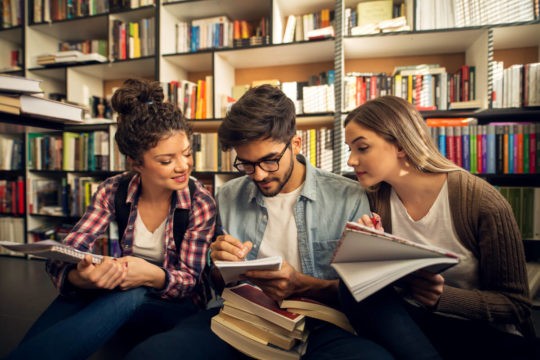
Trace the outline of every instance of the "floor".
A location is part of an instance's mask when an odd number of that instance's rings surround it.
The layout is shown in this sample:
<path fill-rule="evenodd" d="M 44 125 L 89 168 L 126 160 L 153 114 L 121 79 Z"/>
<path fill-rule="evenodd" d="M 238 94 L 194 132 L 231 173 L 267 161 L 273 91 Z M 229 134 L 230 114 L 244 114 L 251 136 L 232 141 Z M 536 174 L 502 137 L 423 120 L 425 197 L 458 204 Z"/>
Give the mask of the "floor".
<path fill-rule="evenodd" d="M 29 260 L 5 256 L 0 256 L 0 358 L 4 357 L 17 345 L 33 322 L 56 296 L 56 291 L 46 274 L 44 261 L 35 259 Z M 119 357 L 114 352 L 101 352 L 92 356 L 91 360 L 113 359 Z M 540 335 L 540 309 L 536 309 L 533 314 L 536 330 Z"/>

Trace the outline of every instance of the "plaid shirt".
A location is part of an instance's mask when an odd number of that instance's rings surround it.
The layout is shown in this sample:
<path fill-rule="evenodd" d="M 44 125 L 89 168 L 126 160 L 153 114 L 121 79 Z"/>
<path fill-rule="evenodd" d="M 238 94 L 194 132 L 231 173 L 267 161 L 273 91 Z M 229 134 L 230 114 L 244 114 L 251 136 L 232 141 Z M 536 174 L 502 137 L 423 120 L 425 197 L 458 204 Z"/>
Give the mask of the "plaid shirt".
<path fill-rule="evenodd" d="M 156 293 L 163 298 L 172 299 L 191 297 L 196 298 L 195 289 L 206 263 L 206 253 L 214 233 L 216 208 L 214 199 L 202 184 L 196 181 L 196 191 L 194 195 L 192 205 L 188 187 L 180 191 L 175 192 L 166 222 L 165 239 L 166 248 L 164 261 L 162 267 L 166 275 L 166 280 L 164 288 Z M 105 180 L 98 189 L 85 213 L 63 242 L 81 251 L 91 251 L 95 242 L 108 228 L 111 221 L 115 221 L 115 208 L 114 199 L 120 180 L 126 174 L 120 174 Z M 134 225 L 137 215 L 137 208 L 140 191 L 140 176 L 136 174 L 129 183 L 126 202 L 132 204 L 129 217 L 125 231 L 120 242 L 121 256 L 133 255 Z M 67 274 L 76 265 L 55 261 L 47 261 L 47 270 L 54 284 L 62 294 L 68 294 L 72 288 L 66 281 Z M 189 224 L 181 244 L 180 252 L 176 248 L 173 233 L 173 216 L 175 208 L 190 209 L 189 216 Z"/>

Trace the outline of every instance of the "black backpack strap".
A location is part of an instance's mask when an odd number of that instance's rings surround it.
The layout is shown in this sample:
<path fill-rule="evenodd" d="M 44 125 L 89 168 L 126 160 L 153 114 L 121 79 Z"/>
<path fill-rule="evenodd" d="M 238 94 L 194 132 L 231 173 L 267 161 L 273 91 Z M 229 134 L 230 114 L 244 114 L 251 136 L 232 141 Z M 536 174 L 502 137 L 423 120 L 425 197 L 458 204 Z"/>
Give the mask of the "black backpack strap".
<path fill-rule="evenodd" d="M 131 205 L 126 203 L 128 187 L 133 175 L 129 176 L 126 176 L 121 179 L 118 186 L 114 202 L 115 204 L 116 220 L 118 227 L 119 241 L 121 240 L 125 231 L 129 217 Z M 189 225 L 189 215 L 190 209 L 175 209 L 173 224 L 173 234 L 176 248 L 179 254 L 182 240 Z M 191 201 L 192 202 L 197 188 L 194 180 L 190 178 L 188 184 Z"/>
<path fill-rule="evenodd" d="M 129 217 L 129 214 L 131 209 L 131 205 L 126 203 L 128 188 L 130 182 L 134 175 L 133 173 L 129 176 L 124 176 L 120 181 L 116 192 L 114 201 L 115 205 L 115 213 L 116 221 L 118 226 L 118 230 L 119 242 L 120 242 L 122 238 L 126 228 Z"/>
<path fill-rule="evenodd" d="M 180 250 L 181 243 L 189 225 L 189 215 L 190 209 L 175 209 L 174 215 L 173 228 L 173 232 L 176 249 L 179 254 Z M 194 195 L 196 191 L 196 185 L 194 180 L 190 178 L 188 184 L 190 195 L 191 202 L 193 202 Z"/>

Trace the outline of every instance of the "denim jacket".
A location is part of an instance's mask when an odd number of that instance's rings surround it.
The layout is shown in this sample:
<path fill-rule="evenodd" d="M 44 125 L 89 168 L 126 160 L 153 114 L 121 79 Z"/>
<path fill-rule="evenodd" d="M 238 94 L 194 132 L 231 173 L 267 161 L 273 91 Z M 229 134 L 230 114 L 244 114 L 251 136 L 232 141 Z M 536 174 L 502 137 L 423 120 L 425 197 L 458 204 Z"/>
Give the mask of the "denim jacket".
<path fill-rule="evenodd" d="M 328 279 L 336 279 L 337 275 L 330 265 L 334 251 L 341 236 L 346 221 L 355 221 L 364 214 L 370 214 L 368 199 L 364 191 L 356 181 L 316 168 L 309 164 L 302 155 L 298 155 L 298 160 L 306 165 L 306 174 L 304 186 L 295 207 L 294 211 L 298 234 L 298 243 L 302 269 L 296 269 L 306 274 L 317 278 Z M 263 196 L 253 181 L 247 175 L 228 182 L 221 187 L 217 196 L 218 212 L 222 226 L 233 236 L 242 241 L 251 241 L 254 245 L 247 259 L 256 259 L 268 221 L 268 215 Z"/>

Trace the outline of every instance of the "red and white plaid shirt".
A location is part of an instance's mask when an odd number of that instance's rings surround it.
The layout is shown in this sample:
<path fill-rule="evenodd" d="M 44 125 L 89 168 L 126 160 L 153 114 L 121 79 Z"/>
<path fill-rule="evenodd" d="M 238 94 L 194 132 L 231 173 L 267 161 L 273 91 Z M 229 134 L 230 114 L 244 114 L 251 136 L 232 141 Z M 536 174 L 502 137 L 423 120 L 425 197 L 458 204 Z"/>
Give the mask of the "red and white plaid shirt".
<path fill-rule="evenodd" d="M 166 220 L 165 241 L 165 256 L 162 267 L 166 274 L 166 283 L 164 289 L 157 291 L 160 297 L 170 299 L 176 299 L 188 297 L 195 297 L 195 287 L 200 279 L 203 270 L 206 264 L 206 253 L 215 231 L 216 208 L 215 201 L 206 188 L 196 180 L 196 189 L 192 204 L 188 187 L 177 192 L 171 203 L 176 205 L 170 209 Z M 111 221 L 115 221 L 115 205 L 114 200 L 120 180 L 126 174 L 120 174 L 107 179 L 100 185 L 85 213 L 65 239 L 64 243 L 82 251 L 91 251 L 95 242 L 108 228 Z M 140 177 L 137 173 L 129 183 L 126 201 L 132 204 L 126 228 L 120 243 L 121 256 L 133 255 L 134 225 L 137 215 L 140 181 Z M 66 283 L 68 270 L 73 269 L 73 265 L 57 261 L 48 261 L 47 270 L 53 282 L 60 292 L 65 294 L 69 293 Z M 173 233 L 174 208 L 189 209 L 189 224 L 181 244 L 180 252 L 176 249 Z"/>

